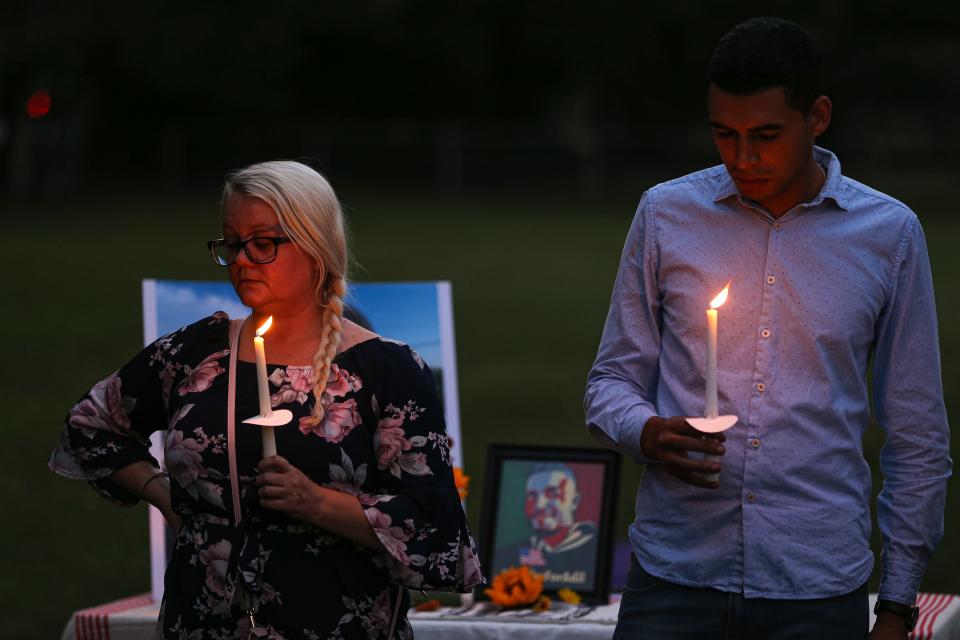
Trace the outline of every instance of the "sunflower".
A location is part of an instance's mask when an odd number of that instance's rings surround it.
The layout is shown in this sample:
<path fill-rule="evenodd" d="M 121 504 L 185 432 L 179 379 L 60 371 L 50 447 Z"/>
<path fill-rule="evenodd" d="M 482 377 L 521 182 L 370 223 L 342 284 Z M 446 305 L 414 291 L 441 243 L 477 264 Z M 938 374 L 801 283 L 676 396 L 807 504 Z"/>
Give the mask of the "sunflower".
<path fill-rule="evenodd" d="M 493 580 L 491 587 L 483 591 L 494 603 L 506 608 L 521 607 L 537 602 L 543 591 L 544 576 L 533 572 L 526 565 L 519 568 L 511 567 L 500 572 Z M 545 608 L 549 608 L 549 600 L 547 600 Z"/>

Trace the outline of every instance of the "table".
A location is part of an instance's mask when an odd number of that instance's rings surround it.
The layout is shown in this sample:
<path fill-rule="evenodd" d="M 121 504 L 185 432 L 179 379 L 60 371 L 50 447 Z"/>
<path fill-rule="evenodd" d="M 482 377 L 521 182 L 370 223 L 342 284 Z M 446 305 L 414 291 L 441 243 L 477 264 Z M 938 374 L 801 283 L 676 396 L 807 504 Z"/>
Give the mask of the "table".
<path fill-rule="evenodd" d="M 579 607 L 557 603 L 550 612 L 540 614 L 524 611 L 515 613 L 494 611 L 485 603 L 461 607 L 446 607 L 434 612 L 409 612 L 416 640 L 527 640 L 609 640 L 612 636 L 619 607 L 619 602 L 598 607 Z M 64 630 L 61 640 L 153 640 L 160 604 L 152 601 L 148 593 L 76 612 Z M 960 640 L 960 595 L 921 593 L 918 600 L 921 611 L 916 630 L 911 636 L 914 640 Z M 874 619 L 872 610 L 877 594 L 870 594 L 871 627 Z"/>

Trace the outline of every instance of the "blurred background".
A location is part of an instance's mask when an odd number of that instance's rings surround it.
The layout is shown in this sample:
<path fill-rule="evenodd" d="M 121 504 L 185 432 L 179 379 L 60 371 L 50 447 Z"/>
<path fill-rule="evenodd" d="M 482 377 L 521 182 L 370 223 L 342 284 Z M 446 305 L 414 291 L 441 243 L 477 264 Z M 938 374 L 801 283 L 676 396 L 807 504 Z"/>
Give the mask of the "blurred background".
<path fill-rule="evenodd" d="M 0 637 L 56 638 L 73 610 L 148 590 L 146 509 L 114 509 L 82 485 L 56 477 L 44 467 L 68 408 L 89 386 L 118 367 L 142 346 L 141 278 L 222 279 L 205 252 L 204 241 L 219 236 L 217 201 L 225 172 L 252 162 L 276 158 L 301 158 L 324 172 L 338 190 L 350 219 L 355 280 L 451 280 L 453 287 L 466 473 L 473 478 L 467 511 L 478 532 L 486 448 L 491 442 L 588 446 L 581 406 L 585 376 L 595 354 L 623 241 L 639 197 L 652 184 L 716 163 L 705 119 L 703 74 L 716 39 L 743 18 L 771 14 L 798 20 L 812 32 L 825 53 L 835 120 L 820 143 L 839 154 L 845 173 L 903 200 L 918 212 L 928 237 L 938 299 L 948 414 L 960 409 L 960 335 L 953 320 L 960 310 L 955 184 L 960 166 L 960 5 L 927 1 L 761 2 L 724 0 L 624 2 L 435 2 L 396 0 L 362 3 L 147 2 L 7 3 L 0 10 L 0 219 L 5 257 L 2 389 L 7 412 L 0 455 L 5 523 L 0 535 L 7 556 L 0 577 Z M 960 592 L 960 515 L 952 479 L 945 538 L 922 587 L 928 591 Z M 624 539 L 641 470 L 626 461 L 615 530 Z M 866 441 L 868 459 L 875 460 L 881 439 L 875 428 Z"/>

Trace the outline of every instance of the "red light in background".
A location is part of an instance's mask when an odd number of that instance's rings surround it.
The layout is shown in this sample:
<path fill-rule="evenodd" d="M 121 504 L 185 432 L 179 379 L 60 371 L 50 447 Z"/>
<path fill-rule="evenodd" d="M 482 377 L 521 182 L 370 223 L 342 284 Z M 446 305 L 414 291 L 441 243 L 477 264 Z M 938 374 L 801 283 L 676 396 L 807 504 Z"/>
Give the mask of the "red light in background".
<path fill-rule="evenodd" d="M 51 108 L 52 102 L 51 97 L 48 91 L 41 89 L 33 93 L 28 100 L 26 106 L 27 115 L 32 119 L 38 119 L 48 114 Z"/>

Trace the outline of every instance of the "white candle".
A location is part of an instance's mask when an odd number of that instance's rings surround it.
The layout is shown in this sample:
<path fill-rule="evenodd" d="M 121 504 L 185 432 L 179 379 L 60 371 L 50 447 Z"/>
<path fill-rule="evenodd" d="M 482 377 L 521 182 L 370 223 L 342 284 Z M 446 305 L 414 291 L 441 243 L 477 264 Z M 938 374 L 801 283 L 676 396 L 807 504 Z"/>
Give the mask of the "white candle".
<path fill-rule="evenodd" d="M 718 314 L 717 309 L 711 308 L 706 311 L 708 328 L 707 339 L 705 382 L 704 417 L 709 419 L 718 417 L 717 365 L 717 342 Z"/>
<path fill-rule="evenodd" d="M 724 288 L 710 303 L 710 308 L 706 310 L 708 328 L 705 370 L 705 384 L 704 417 L 710 419 L 718 417 L 718 383 L 717 379 L 718 373 L 717 345 L 718 331 L 718 308 L 727 300 L 730 282 Z"/>
<path fill-rule="evenodd" d="M 254 339 L 254 345 L 255 353 L 260 415 L 264 417 L 269 417 L 272 413 L 266 366 L 265 349 L 263 334 L 270 328 L 272 322 L 272 316 L 256 331 L 257 335 Z M 273 456 L 277 454 L 274 427 L 261 426 L 263 457 Z"/>
<path fill-rule="evenodd" d="M 719 415 L 718 404 L 718 308 L 726 302 L 731 282 L 728 282 L 724 288 L 711 302 L 706 312 L 707 320 L 707 332 L 705 368 L 704 418 L 687 418 L 687 423 L 699 432 L 701 439 L 706 440 L 732 427 L 739 419 L 734 415 Z M 695 459 L 701 459 L 707 462 L 719 462 L 720 456 L 705 453 L 690 455 Z M 715 473 L 701 473 L 704 479 L 710 482 L 719 482 L 719 472 Z"/>

